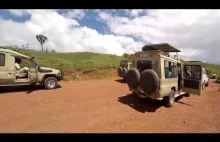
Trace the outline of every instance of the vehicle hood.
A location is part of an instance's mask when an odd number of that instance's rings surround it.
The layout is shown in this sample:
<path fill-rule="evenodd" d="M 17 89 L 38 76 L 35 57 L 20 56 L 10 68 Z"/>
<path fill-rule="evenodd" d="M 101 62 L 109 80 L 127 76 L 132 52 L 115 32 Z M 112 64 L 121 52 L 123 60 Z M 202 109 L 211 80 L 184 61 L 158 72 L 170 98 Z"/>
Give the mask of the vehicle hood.
<path fill-rule="evenodd" d="M 51 72 L 56 73 L 60 73 L 60 70 L 55 69 L 46 67 L 39 67 L 43 70 L 51 70 Z"/>

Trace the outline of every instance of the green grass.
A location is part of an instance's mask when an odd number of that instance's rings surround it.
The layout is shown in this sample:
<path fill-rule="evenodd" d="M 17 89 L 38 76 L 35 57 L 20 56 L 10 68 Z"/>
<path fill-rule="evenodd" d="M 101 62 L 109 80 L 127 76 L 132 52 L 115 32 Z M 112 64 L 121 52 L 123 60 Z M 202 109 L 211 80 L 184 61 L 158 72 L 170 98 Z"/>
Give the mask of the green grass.
<path fill-rule="evenodd" d="M 92 74 L 96 75 L 96 78 L 100 78 L 97 76 L 102 76 L 109 75 L 111 74 L 106 72 L 110 70 L 100 71 L 97 69 L 110 69 L 115 68 L 119 66 L 121 60 L 130 60 L 131 56 L 127 54 L 124 54 L 124 56 L 120 56 L 105 54 L 92 53 L 88 52 L 68 53 L 45 52 L 28 50 L 18 48 L 14 50 L 17 50 L 27 55 L 35 57 L 35 61 L 41 66 L 59 69 L 59 70 L 63 70 L 67 75 L 69 74 L 73 79 L 78 77 L 80 75 L 75 73 L 77 72 L 81 72 L 81 76 L 83 74 L 91 75 L 92 77 Z M 209 64 L 207 63 L 202 63 L 204 67 L 208 68 L 208 73 L 212 73 L 215 72 L 219 77 L 220 75 L 220 65 Z"/>
<path fill-rule="evenodd" d="M 102 54 L 85 52 L 71 53 L 61 53 L 45 52 L 35 51 L 20 49 L 14 49 L 23 53 L 24 54 L 35 57 L 35 60 L 40 66 L 45 67 L 55 68 L 61 70 L 68 70 L 72 69 L 77 70 L 82 70 L 92 68 L 98 68 L 113 67 L 117 67 L 122 59 L 125 60 L 130 60 L 126 58 L 114 55 Z"/>

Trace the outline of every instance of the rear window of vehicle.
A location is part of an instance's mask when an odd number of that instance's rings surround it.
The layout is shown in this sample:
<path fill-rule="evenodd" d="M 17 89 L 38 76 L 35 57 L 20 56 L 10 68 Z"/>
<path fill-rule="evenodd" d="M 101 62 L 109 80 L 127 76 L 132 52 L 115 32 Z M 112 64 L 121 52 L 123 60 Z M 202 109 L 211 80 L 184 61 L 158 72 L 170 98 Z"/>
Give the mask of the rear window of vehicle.
<path fill-rule="evenodd" d="M 5 54 L 1 53 L 0 54 L 0 66 L 5 66 Z"/>
<path fill-rule="evenodd" d="M 147 69 L 152 69 L 152 61 L 148 60 L 141 60 L 137 61 L 137 69 L 140 71 L 138 72 L 142 72 Z"/>

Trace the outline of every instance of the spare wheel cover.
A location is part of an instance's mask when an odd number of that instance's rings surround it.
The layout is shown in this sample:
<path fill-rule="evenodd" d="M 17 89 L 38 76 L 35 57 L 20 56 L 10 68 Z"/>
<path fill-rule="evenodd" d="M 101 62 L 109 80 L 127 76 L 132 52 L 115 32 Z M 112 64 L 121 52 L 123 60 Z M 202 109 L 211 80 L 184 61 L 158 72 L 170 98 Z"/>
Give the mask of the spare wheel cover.
<path fill-rule="evenodd" d="M 132 68 L 128 70 L 127 73 L 126 77 L 126 81 L 129 87 L 130 88 L 134 88 L 138 87 L 140 80 L 140 73 L 139 72 L 136 68 Z"/>
<path fill-rule="evenodd" d="M 127 69 L 125 68 L 123 68 L 122 73 L 122 77 L 125 78 L 127 73 Z"/>
<path fill-rule="evenodd" d="M 140 85 L 143 91 L 148 94 L 154 93 L 156 90 L 157 92 L 157 90 L 159 86 L 159 78 L 157 74 L 154 70 L 151 69 L 147 69 L 143 71 L 140 78 Z"/>
<path fill-rule="evenodd" d="M 122 74 L 122 68 L 120 66 L 118 69 L 118 74 L 121 78 Z"/>

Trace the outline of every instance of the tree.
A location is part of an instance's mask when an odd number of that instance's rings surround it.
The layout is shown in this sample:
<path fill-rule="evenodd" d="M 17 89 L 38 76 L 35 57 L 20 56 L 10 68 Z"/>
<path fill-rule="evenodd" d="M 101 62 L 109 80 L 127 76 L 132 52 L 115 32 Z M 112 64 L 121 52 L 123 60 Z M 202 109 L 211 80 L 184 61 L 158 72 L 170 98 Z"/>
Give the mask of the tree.
<path fill-rule="evenodd" d="M 54 53 L 56 53 L 56 51 L 54 50 L 51 51 Z"/>
<path fill-rule="evenodd" d="M 44 51 L 43 46 L 44 43 L 48 41 L 48 39 L 45 35 L 39 34 L 41 35 L 36 35 L 37 40 L 40 42 L 41 46 L 42 52 Z"/>

